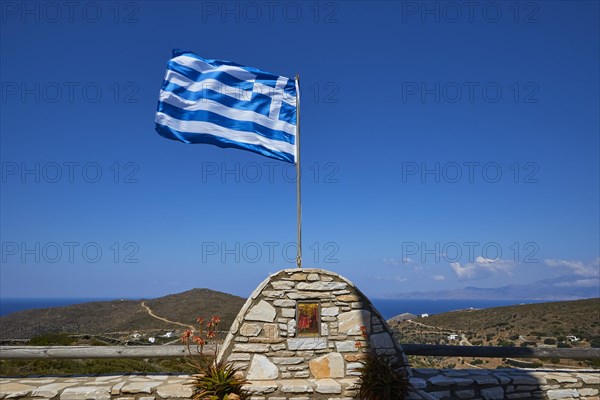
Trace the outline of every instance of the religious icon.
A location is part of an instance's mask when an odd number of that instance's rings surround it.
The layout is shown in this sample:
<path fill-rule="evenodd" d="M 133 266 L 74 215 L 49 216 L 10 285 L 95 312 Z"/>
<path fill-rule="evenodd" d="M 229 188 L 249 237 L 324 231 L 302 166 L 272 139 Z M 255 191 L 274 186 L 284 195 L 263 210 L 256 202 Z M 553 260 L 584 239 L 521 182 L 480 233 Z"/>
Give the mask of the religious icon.
<path fill-rule="evenodd" d="M 297 303 L 297 328 L 298 336 L 319 335 L 320 331 L 319 327 L 320 325 L 319 307 L 319 303 Z"/>

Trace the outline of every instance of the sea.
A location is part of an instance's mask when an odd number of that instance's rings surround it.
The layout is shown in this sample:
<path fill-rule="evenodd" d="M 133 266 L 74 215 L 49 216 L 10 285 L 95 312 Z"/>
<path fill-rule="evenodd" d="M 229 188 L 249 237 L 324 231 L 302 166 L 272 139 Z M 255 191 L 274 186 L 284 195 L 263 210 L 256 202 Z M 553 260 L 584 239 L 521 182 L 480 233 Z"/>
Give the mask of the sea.
<path fill-rule="evenodd" d="M 447 312 L 469 309 L 481 309 L 524 304 L 540 303 L 547 302 L 547 300 L 478 300 L 467 299 L 463 300 L 458 299 L 442 300 L 424 300 L 420 299 L 416 300 L 406 299 L 371 299 L 372 303 L 386 320 L 402 313 L 410 313 L 419 316 L 423 314 L 432 315 Z"/>
<path fill-rule="evenodd" d="M 481 309 L 513 305 L 545 302 L 543 301 L 505 300 L 421 300 L 399 299 L 382 299 L 372 298 L 371 300 L 376 309 L 380 312 L 385 319 L 388 319 L 402 313 L 411 313 L 416 315 L 427 314 L 431 315 L 446 312 L 472 308 L 477 309 Z M 102 301 L 119 300 L 114 298 L 12 298 L 0 298 L 0 317 L 18 311 L 54 307 L 58 307 L 95 301 Z"/>

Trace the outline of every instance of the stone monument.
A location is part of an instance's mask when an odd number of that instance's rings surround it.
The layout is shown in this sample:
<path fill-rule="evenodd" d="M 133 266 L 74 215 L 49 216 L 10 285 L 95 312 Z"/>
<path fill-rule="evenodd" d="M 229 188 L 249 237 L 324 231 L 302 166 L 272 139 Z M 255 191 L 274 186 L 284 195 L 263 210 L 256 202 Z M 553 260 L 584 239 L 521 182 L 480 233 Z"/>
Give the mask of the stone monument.
<path fill-rule="evenodd" d="M 335 273 L 320 269 L 296 269 L 281 270 L 270 276 L 259 285 L 240 310 L 218 355 L 218 360 L 234 363 L 251 384 L 246 386 L 255 399 L 273 400 L 298 399 L 343 399 L 356 395 L 355 384 L 364 344 L 363 330 L 367 332 L 371 348 L 379 353 L 403 361 L 409 375 L 408 363 L 400 345 L 396 341 L 384 319 L 365 296 L 350 281 Z"/>

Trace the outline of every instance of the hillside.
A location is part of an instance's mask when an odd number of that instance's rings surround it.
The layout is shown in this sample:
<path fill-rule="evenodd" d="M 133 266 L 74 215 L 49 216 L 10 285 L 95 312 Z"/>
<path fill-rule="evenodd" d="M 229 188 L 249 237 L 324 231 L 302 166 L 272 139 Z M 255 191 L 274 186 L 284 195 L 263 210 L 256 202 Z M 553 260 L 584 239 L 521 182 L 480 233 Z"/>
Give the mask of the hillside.
<path fill-rule="evenodd" d="M 465 310 L 443 313 L 426 317 L 403 321 L 391 319 L 388 322 L 394 331 L 397 339 L 402 343 L 445 344 L 456 345 L 558 347 L 600 347 L 600 298 L 592 299 L 519 305 L 476 310 Z M 433 367 L 454 367 L 469 366 L 469 360 L 447 358 L 421 357 L 415 360 L 415 365 Z M 500 360 L 487 359 L 477 361 L 473 359 L 470 362 L 484 363 L 487 368 L 502 365 Z"/>
<path fill-rule="evenodd" d="M 464 333 L 473 344 L 488 345 L 502 345 L 504 341 L 513 341 L 513 345 L 519 345 L 524 342 L 539 342 L 546 338 L 559 338 L 564 341 L 563 336 L 576 336 L 584 343 L 589 343 L 592 338 L 600 335 L 600 298 L 581 300 L 518 305 L 477 310 L 463 310 L 439 314 L 424 318 L 414 319 L 410 322 L 405 321 L 399 322 L 389 321 L 399 333 L 403 342 L 425 342 L 429 340 L 415 340 L 408 335 L 414 328 L 416 324 L 426 327 L 434 327 L 443 332 Z M 425 334 L 427 329 L 420 329 Z"/>
<path fill-rule="evenodd" d="M 434 315 L 426 320 L 426 324 L 448 329 L 471 333 L 475 340 L 479 339 L 496 345 L 501 340 L 516 336 L 531 337 L 557 337 L 571 335 L 577 336 L 582 339 L 589 339 L 600 334 L 600 298 L 582 300 L 531 304 L 476 310 L 466 310 Z M 492 340 L 486 340 L 488 335 L 493 335 Z"/>
<path fill-rule="evenodd" d="M 150 315 L 142 302 L 157 316 L 172 321 L 184 324 L 193 324 L 198 316 L 209 317 L 216 314 L 222 317 L 222 329 L 226 330 L 231 324 L 245 300 L 240 297 L 207 289 L 194 289 L 186 292 L 149 300 L 124 300 L 92 302 L 60 307 L 19 311 L 0 318 L 0 339 L 27 339 L 44 334 L 61 332 L 94 335 L 127 334 L 135 331 L 144 332 L 178 330 L 186 329 L 182 326 L 162 321 Z"/>

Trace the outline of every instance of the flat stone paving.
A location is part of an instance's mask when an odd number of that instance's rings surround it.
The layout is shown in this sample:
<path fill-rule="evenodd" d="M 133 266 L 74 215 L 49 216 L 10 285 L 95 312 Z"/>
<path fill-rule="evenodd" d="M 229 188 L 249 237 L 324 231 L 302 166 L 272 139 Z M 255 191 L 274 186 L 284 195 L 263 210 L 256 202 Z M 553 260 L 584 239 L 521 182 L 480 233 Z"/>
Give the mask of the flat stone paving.
<path fill-rule="evenodd" d="M 563 399 L 600 400 L 600 370 L 588 369 L 584 370 L 528 369 L 470 369 L 466 370 L 454 369 L 413 369 L 413 376 L 410 380 L 413 389 L 408 398 L 413 399 L 490 399 L 545 399 L 554 400 Z"/>
<path fill-rule="evenodd" d="M 413 369 L 413 376 L 410 380 L 413 389 L 407 399 L 547 399 L 552 400 L 565 399 L 600 400 L 600 370 L 498 369 L 494 370 L 480 369 L 459 370 L 423 369 Z M 190 375 L 111 375 L 109 376 L 85 376 L 18 378 L 0 378 L 0 399 L 71 400 L 105 400 L 109 399 L 134 400 L 175 400 L 188 399 L 192 396 L 191 379 Z M 292 394 L 288 397 L 275 397 L 269 394 L 253 396 L 251 400 L 309 400 L 318 393 L 307 393 L 303 386 L 297 390 L 304 393 Z M 352 400 L 352 397 L 334 394 L 324 397 L 328 400 Z M 298 380 L 278 380 L 269 383 L 276 385 L 297 384 Z M 318 386 L 318 380 L 307 380 L 302 385 Z"/>
<path fill-rule="evenodd" d="M 189 399 L 192 395 L 192 389 L 189 384 L 192 380 L 189 375 L 111 375 L 109 376 L 80 376 L 58 377 L 24 378 L 0 378 L 0 399 L 33 399 L 40 400 L 44 399 L 71 400 L 102 400 L 109 399 L 138 400 Z"/>

